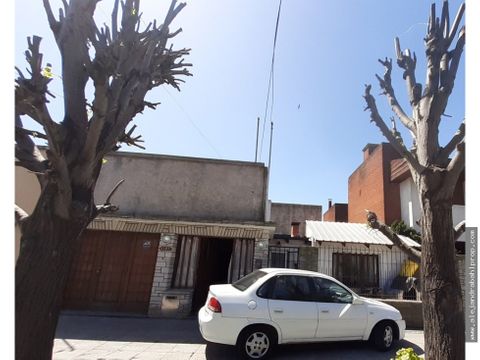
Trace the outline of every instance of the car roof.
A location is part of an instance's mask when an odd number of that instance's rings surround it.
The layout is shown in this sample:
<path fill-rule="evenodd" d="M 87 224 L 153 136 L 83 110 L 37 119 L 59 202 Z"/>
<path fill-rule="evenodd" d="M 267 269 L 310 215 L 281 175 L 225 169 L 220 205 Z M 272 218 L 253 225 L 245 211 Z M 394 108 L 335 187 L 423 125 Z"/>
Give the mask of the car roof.
<path fill-rule="evenodd" d="M 317 272 L 306 270 L 299 269 L 281 268 L 262 268 L 258 270 L 260 270 L 270 274 L 277 274 L 282 273 L 280 274 L 309 275 L 321 276 L 324 277 L 331 278 L 331 277 L 325 274 Z"/>

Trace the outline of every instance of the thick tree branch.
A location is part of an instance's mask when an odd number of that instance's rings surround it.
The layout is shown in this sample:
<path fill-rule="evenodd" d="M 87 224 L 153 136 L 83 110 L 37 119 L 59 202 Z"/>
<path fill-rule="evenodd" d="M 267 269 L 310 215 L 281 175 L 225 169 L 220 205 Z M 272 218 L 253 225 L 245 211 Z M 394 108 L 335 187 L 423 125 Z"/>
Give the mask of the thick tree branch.
<path fill-rule="evenodd" d="M 375 123 L 380 129 L 382 133 L 392 145 L 398 152 L 399 154 L 403 156 L 415 171 L 419 174 L 423 173 L 425 169 L 418 161 L 415 157 L 411 152 L 407 150 L 401 139 L 396 137 L 392 133 L 388 128 L 380 115 L 376 106 L 375 99 L 370 93 L 371 85 L 367 85 L 365 89 L 365 93 L 364 97 L 367 104 L 366 110 L 370 110 L 371 121 Z"/>
<path fill-rule="evenodd" d="M 27 115 L 40 124 L 44 128 L 48 142 L 51 148 L 57 147 L 59 142 L 58 134 L 61 130 L 59 125 L 52 120 L 47 107 L 47 94 L 51 95 L 48 90 L 48 84 L 52 80 L 42 74 L 42 55 L 39 50 L 41 39 L 40 37 L 35 36 L 32 38 L 28 38 L 28 46 L 29 50 L 26 53 L 26 59 L 30 66 L 29 72 L 32 77 L 26 78 L 21 71 L 17 69 L 19 75 L 16 79 L 15 96 L 15 110 L 17 115 Z"/>
<path fill-rule="evenodd" d="M 454 241 L 457 241 L 464 232 L 465 232 L 466 224 L 465 220 L 462 221 L 454 227 Z"/>
<path fill-rule="evenodd" d="M 398 36 L 395 39 L 395 48 L 397 60 L 397 65 L 404 70 L 403 77 L 406 82 L 407 90 L 411 106 L 413 107 L 420 101 L 422 88 L 421 84 L 416 82 L 415 71 L 417 59 L 414 52 L 412 57 L 408 48 L 404 54 L 401 50 L 400 43 Z"/>
<path fill-rule="evenodd" d="M 20 229 L 22 232 L 23 225 L 28 218 L 29 217 L 28 213 L 21 208 L 17 205 L 15 203 L 15 223 Z"/>
<path fill-rule="evenodd" d="M 93 16 L 97 0 L 72 0 L 66 11 L 65 18 L 62 22 L 60 30 L 56 37 L 58 47 L 62 57 L 62 79 L 64 91 L 64 102 L 65 114 L 64 123 L 66 128 L 75 134 L 75 142 L 68 145 L 81 148 L 85 140 L 88 123 L 88 118 L 86 110 L 85 87 L 88 79 L 88 75 L 85 69 L 85 64 L 90 63 L 87 44 L 95 30 Z"/>
<path fill-rule="evenodd" d="M 448 32 L 448 36 L 446 46 L 448 49 L 456 34 L 458 28 L 462 19 L 465 9 L 465 3 L 462 3 L 457 13 L 449 33 Z"/>
<path fill-rule="evenodd" d="M 18 127 L 16 127 L 15 130 L 16 137 L 23 136 L 21 135 L 28 136 L 32 136 L 32 137 L 41 139 L 48 140 L 48 137 L 42 133 L 35 131 L 22 128 Z"/>
<path fill-rule="evenodd" d="M 407 116 L 409 115 L 406 114 L 396 98 L 394 90 L 392 86 L 391 80 L 392 60 L 386 58 L 383 62 L 380 58 L 378 61 L 385 67 L 385 72 L 382 80 L 381 76 L 376 75 L 382 89 L 383 89 L 386 96 L 392 109 L 397 116 L 401 121 L 403 125 L 409 129 L 413 134 L 416 134 L 416 129 L 414 121 Z"/>
<path fill-rule="evenodd" d="M 367 210 L 367 222 L 370 227 L 378 230 L 394 243 L 395 246 L 399 247 L 402 251 L 408 255 L 410 259 L 418 263 L 422 262 L 421 261 L 421 252 L 405 244 L 403 240 L 395 233 L 394 233 L 392 229 L 386 225 L 378 221 L 377 215 L 373 212 Z"/>
<path fill-rule="evenodd" d="M 21 166 L 37 174 L 37 178 L 43 188 L 44 178 L 42 174 L 48 169 L 47 162 L 35 144 L 30 137 L 28 131 L 23 129 L 23 125 L 18 113 L 15 117 L 15 124 L 16 128 L 15 137 L 15 156 L 17 160 L 16 165 Z"/>
<path fill-rule="evenodd" d="M 108 195 L 106 199 L 104 204 L 96 206 L 96 210 L 97 214 L 101 213 L 105 213 L 114 212 L 118 211 L 119 207 L 111 204 L 111 199 L 120 186 L 122 185 L 125 180 L 126 179 L 121 179 L 113 188 Z"/>
<path fill-rule="evenodd" d="M 463 120 L 458 129 L 452 138 L 446 146 L 442 148 L 437 158 L 436 162 L 440 164 L 442 164 L 448 161 L 450 155 L 458 146 L 464 139 L 465 137 L 465 120 L 464 122 Z"/>
<path fill-rule="evenodd" d="M 446 74 L 443 86 L 443 91 L 450 94 L 453 89 L 456 76 L 463 51 L 465 43 L 465 26 L 460 31 L 458 40 L 456 45 L 454 49 L 451 53 L 448 53 L 448 57 L 450 58 L 450 65 Z"/>
<path fill-rule="evenodd" d="M 465 141 L 461 141 L 457 146 L 457 151 L 455 155 L 448 165 L 447 170 L 446 177 L 443 186 L 446 189 L 454 189 L 457 183 L 459 177 L 462 172 L 465 168 Z"/>
<path fill-rule="evenodd" d="M 49 0 L 43 0 L 43 2 L 47 17 L 50 27 L 55 36 L 58 32 L 60 28 L 61 24 L 61 23 L 56 20 L 51 8 Z"/>

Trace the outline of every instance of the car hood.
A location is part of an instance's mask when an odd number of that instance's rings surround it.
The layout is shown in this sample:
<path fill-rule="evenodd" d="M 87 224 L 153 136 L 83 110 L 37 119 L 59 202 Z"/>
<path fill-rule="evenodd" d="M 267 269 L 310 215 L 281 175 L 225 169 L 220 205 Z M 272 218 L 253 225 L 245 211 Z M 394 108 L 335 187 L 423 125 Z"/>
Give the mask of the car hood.
<path fill-rule="evenodd" d="M 369 298 L 361 297 L 361 300 L 366 304 L 368 308 L 390 313 L 394 316 L 395 319 L 401 319 L 401 314 L 399 310 L 398 310 L 394 307 L 383 302 Z"/>

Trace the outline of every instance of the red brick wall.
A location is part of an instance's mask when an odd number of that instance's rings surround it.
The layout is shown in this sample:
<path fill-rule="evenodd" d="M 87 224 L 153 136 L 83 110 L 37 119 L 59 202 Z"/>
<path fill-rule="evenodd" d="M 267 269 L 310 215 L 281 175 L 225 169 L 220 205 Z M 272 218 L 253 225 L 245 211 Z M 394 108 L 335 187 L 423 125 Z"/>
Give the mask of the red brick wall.
<path fill-rule="evenodd" d="M 328 209 L 327 212 L 324 213 L 323 217 L 323 221 L 334 222 L 348 222 L 348 204 L 342 204 L 344 203 L 340 204 L 335 204 Z"/>
<path fill-rule="evenodd" d="M 382 144 L 383 156 L 383 169 L 384 193 L 385 223 L 389 225 L 394 221 L 401 219 L 401 211 L 400 188 L 399 184 L 390 181 L 391 175 L 391 160 L 401 158 L 397 151 L 389 144 Z"/>
<path fill-rule="evenodd" d="M 390 161 L 400 157 L 390 144 L 383 143 L 378 145 L 372 151 L 371 147 L 366 151 L 370 150 L 370 154 L 366 156 L 364 161 L 352 174 L 349 178 L 348 185 L 348 222 L 358 223 L 362 223 L 366 222 L 366 215 L 365 208 L 376 213 L 380 221 L 390 224 L 401 217 L 399 186 L 398 184 L 390 182 Z"/>

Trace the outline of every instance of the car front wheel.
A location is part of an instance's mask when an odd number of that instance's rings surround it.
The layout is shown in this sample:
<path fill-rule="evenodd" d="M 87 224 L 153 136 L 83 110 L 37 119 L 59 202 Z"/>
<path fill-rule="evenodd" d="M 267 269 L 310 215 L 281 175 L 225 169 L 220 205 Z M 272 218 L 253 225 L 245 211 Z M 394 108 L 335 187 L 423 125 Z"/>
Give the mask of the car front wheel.
<path fill-rule="evenodd" d="M 382 322 L 376 326 L 373 332 L 373 341 L 377 349 L 381 351 L 387 351 L 391 349 L 395 338 L 395 334 L 393 326 L 390 322 Z"/>
<path fill-rule="evenodd" d="M 241 333 L 237 343 L 237 347 L 243 357 L 247 359 L 266 359 L 271 353 L 277 342 L 277 338 L 274 330 L 265 326 L 257 326 L 248 328 Z"/>

